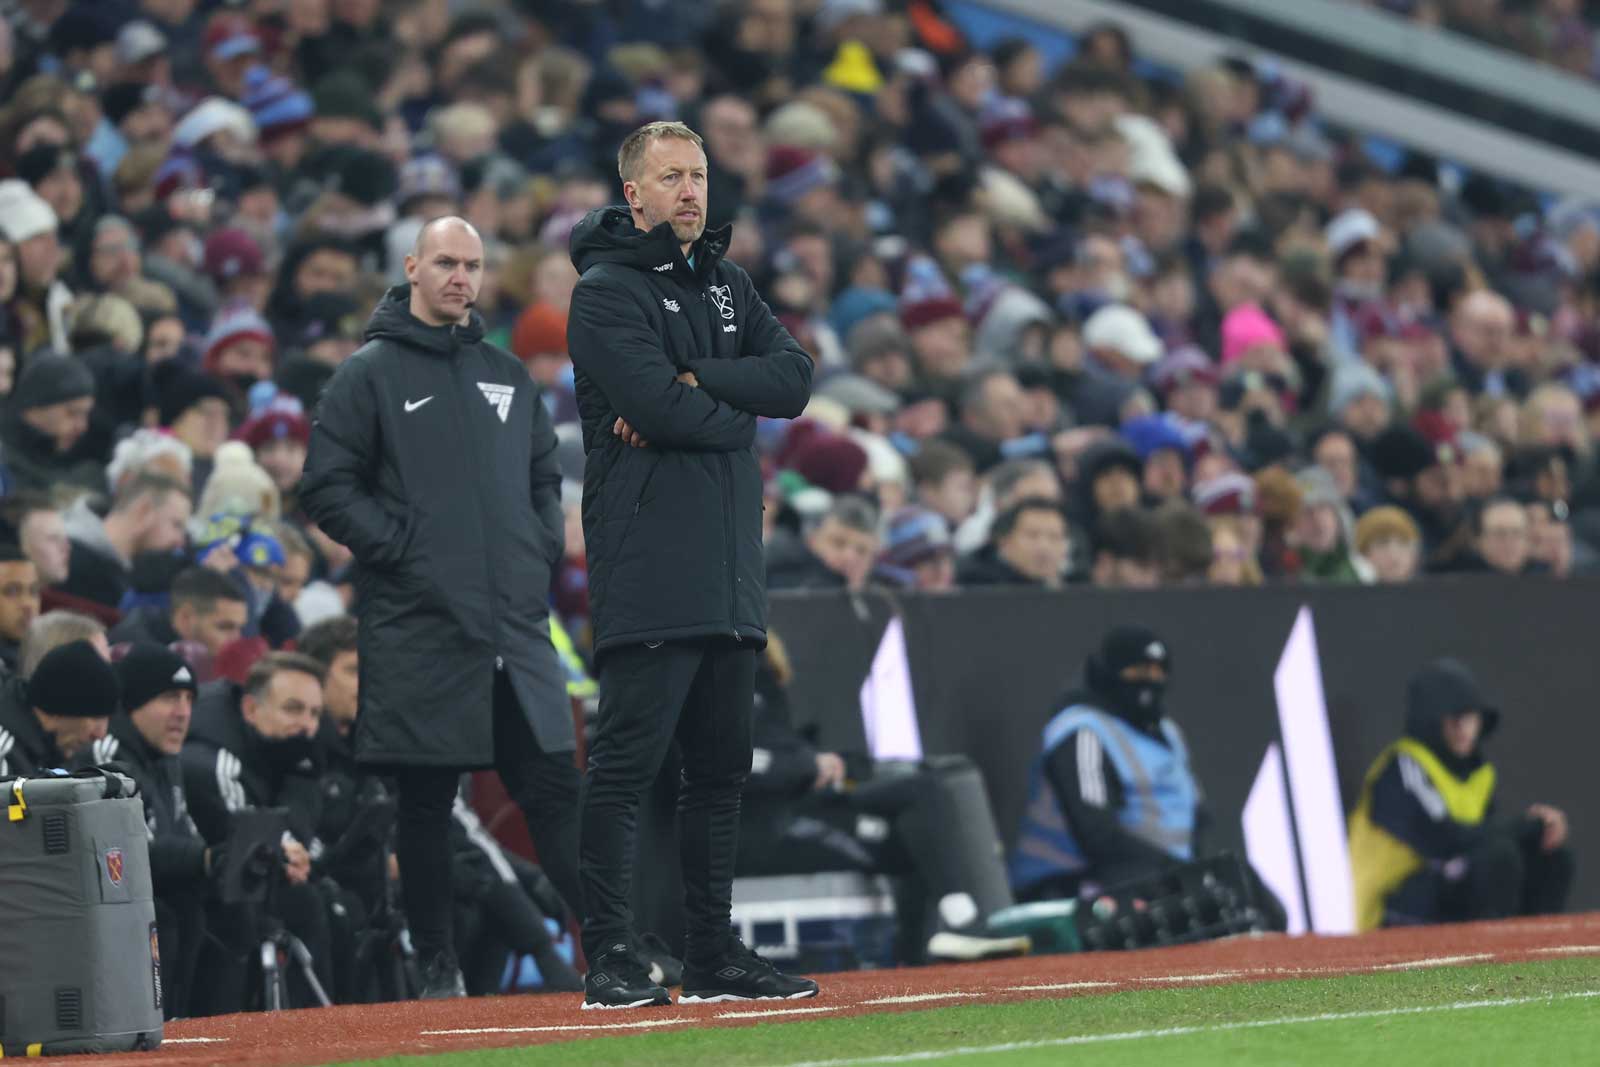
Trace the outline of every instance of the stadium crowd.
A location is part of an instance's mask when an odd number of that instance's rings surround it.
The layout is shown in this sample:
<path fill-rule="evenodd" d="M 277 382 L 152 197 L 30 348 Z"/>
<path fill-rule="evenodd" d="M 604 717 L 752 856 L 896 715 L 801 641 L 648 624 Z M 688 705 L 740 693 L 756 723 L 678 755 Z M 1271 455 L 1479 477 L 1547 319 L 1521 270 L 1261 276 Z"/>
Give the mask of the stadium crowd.
<path fill-rule="evenodd" d="M 345 960 L 393 907 L 383 878 L 336 847 L 385 802 L 348 757 L 357 579 L 349 553 L 305 518 L 295 498 L 316 401 L 428 219 L 459 212 L 485 237 L 489 271 L 476 311 L 542 387 L 562 443 L 567 554 L 550 590 L 574 692 L 584 693 L 588 597 L 579 501 L 583 459 L 567 345 L 572 226 L 618 194 L 617 146 L 641 122 L 683 118 L 706 138 L 711 227 L 733 224 L 730 251 L 817 366 L 814 400 L 800 421 L 762 420 L 769 583 L 772 589 L 1016 586 L 1405 582 L 1443 573 L 1562 576 L 1593 568 L 1599 543 L 1600 202 L 1557 202 L 1476 174 L 1452 183 L 1438 161 L 1416 153 L 1384 170 L 1352 135 L 1321 123 L 1307 88 L 1243 59 L 1180 73 L 1138 64 L 1118 26 L 1090 30 L 1056 66 L 1025 38 L 976 48 L 935 0 L 619 0 L 613 3 L 261 0 L 223 5 L 184 0 L 5 0 L 0 5 L 0 513 L 0 657 L 21 681 L 57 646 L 102 641 L 119 652 L 122 691 L 195 709 L 116 717 L 106 739 L 52 714 L 57 759 L 144 744 L 151 768 L 177 756 L 193 814 L 169 813 L 192 846 L 169 870 L 181 883 L 211 877 L 230 811 L 283 801 L 295 811 L 283 858 L 296 933 Z M 562 913 L 548 886 L 500 852 L 461 803 L 455 848 L 482 868 L 469 887 L 498 918 L 473 937 L 538 956 L 548 981 L 570 983 L 540 917 Z M 326 970 L 329 992 L 354 997 L 358 977 Z M 496 959 L 472 959 L 478 989 L 497 981 Z M 194 678 L 163 690 L 149 679 L 180 665 Z M 284 799 L 310 771 L 310 804 Z"/>
<path fill-rule="evenodd" d="M 1600 77 L 1600 55 L 1596 51 L 1596 23 L 1593 8 L 1582 0 L 1346 0 L 1376 7 L 1425 25 L 1461 34 L 1499 48 L 1506 49 L 1586 78 Z"/>

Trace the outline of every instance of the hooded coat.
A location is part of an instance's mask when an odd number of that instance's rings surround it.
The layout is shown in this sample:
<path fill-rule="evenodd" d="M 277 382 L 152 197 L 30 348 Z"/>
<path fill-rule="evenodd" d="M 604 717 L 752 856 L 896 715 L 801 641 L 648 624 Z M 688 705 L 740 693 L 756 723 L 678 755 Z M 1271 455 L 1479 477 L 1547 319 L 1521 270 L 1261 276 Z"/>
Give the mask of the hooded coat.
<path fill-rule="evenodd" d="M 1384 751 L 1370 768 L 1350 824 L 1350 847 L 1360 929 L 1372 928 L 1384 921 L 1387 898 L 1414 874 L 1427 868 L 1439 868 L 1479 847 L 1489 835 L 1506 830 L 1495 825 L 1496 771 L 1483 755 L 1481 741 L 1496 729 L 1500 717 L 1468 669 L 1456 660 L 1443 659 L 1424 667 L 1410 680 L 1404 738 Z M 1483 715 L 1479 746 L 1465 756 L 1456 755 L 1444 741 L 1444 720 L 1475 710 Z M 1513 824 L 1512 835 L 1519 836 L 1527 828 Z"/>
<path fill-rule="evenodd" d="M 484 341 L 482 319 L 475 311 L 465 325 L 433 328 L 409 311 L 409 288 L 397 285 L 378 305 L 365 331 L 367 343 L 337 369 L 318 405 L 298 498 L 308 516 L 355 555 L 358 567 L 361 684 L 356 754 L 367 765 L 493 766 L 493 688 L 496 671 L 504 669 L 540 746 L 546 753 L 573 749 L 575 741 L 564 673 L 550 642 L 547 600 L 553 566 L 565 552 L 556 436 L 536 385 L 516 357 Z"/>
<path fill-rule="evenodd" d="M 762 533 L 762 475 L 754 444 L 756 417 L 795 418 L 811 396 L 812 362 L 758 295 L 745 271 L 724 259 L 731 228 L 707 232 L 693 248 L 692 268 L 666 222 L 647 233 L 637 229 L 628 210 L 611 206 L 591 212 L 572 232 L 572 259 L 581 277 L 572 297 L 568 333 L 585 448 L 583 514 L 596 654 L 628 643 L 719 636 L 765 646 L 767 606 Z M 648 447 L 632 448 L 611 432 L 618 416 L 645 437 Z M 698 388 L 675 380 L 684 370 L 695 373 Z"/>

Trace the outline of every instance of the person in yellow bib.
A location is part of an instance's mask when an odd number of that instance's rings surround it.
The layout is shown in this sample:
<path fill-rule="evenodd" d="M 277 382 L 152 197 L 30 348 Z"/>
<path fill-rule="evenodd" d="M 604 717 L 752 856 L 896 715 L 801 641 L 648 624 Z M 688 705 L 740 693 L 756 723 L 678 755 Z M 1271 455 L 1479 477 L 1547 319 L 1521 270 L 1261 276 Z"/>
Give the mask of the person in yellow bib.
<path fill-rule="evenodd" d="M 1383 752 L 1368 771 L 1349 829 L 1358 923 L 1361 929 L 1561 912 L 1574 876 L 1564 812 L 1538 803 L 1510 820 L 1495 818 L 1497 771 L 1483 754 L 1483 742 L 1496 730 L 1501 716 L 1466 666 L 1450 658 L 1427 664 L 1409 682 L 1405 735 Z"/>

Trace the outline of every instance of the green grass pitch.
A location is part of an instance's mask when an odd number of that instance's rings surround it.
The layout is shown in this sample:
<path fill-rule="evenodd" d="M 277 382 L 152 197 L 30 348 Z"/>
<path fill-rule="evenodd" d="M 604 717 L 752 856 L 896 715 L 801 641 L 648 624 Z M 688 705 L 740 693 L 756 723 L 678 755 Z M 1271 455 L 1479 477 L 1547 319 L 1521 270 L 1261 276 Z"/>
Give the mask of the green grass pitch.
<path fill-rule="evenodd" d="M 810 1067 L 908 1063 L 1008 1067 L 1120 1067 L 1176 1063 L 1188 1067 L 1244 1067 L 1292 1065 L 1459 1067 L 1600 1063 L 1600 959 L 1565 959 L 1523 964 L 1452 967 L 1340 977 L 1149 990 L 1012 1003 L 970 1004 L 922 1011 L 588 1039 L 531 1049 L 512 1048 L 374 1061 L 401 1067 L 506 1067 L 532 1063 L 542 1067 L 592 1067 L 597 1064 L 636 1064 L 660 1067 Z"/>

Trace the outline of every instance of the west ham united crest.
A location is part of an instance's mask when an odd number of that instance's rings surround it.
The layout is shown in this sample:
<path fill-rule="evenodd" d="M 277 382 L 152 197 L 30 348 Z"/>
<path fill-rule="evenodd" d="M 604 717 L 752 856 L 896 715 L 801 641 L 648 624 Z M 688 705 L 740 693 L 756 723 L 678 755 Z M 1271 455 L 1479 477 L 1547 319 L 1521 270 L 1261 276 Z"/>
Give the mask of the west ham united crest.
<path fill-rule="evenodd" d="M 106 875 L 111 884 L 118 887 L 122 886 L 124 879 L 124 854 L 121 848 L 110 848 L 105 851 L 104 860 Z"/>

